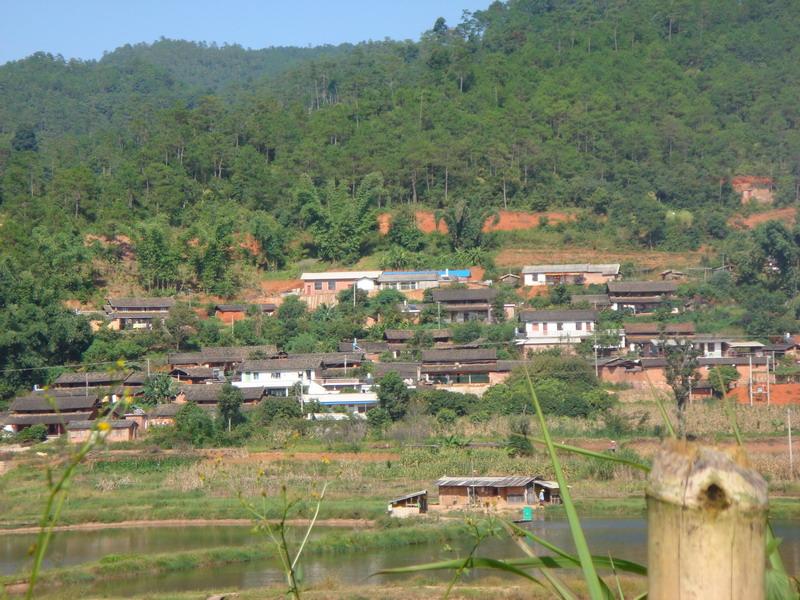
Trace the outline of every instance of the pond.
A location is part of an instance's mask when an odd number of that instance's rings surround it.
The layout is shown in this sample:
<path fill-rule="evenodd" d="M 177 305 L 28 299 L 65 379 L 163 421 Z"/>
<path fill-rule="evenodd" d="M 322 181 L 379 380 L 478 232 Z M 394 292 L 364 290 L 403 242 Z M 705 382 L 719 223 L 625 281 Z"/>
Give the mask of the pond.
<path fill-rule="evenodd" d="M 96 560 L 109 554 L 164 552 L 263 543 L 248 527 L 224 526 L 160 527 L 57 532 L 54 536 L 46 563 L 47 567 L 66 566 Z M 236 589 L 268 585 L 284 581 L 276 562 L 263 560 L 187 571 L 112 581 L 97 581 L 81 588 L 83 593 L 95 595 L 134 596 L 151 592 L 173 592 L 211 589 Z M 447 548 L 434 544 L 377 551 L 336 554 L 307 555 L 303 561 L 303 578 L 310 583 L 332 580 L 353 583 L 361 581 L 379 582 L 389 577 L 369 577 L 381 569 L 463 557 L 471 546 L 469 540 L 461 540 Z M 588 543 L 594 554 L 607 554 L 640 562 L 646 562 L 646 522 L 640 518 L 586 518 L 582 520 Z M 26 554 L 35 537 L 31 535 L 1 535 L 0 540 L 0 572 L 7 574 L 19 572 L 27 563 Z M 783 539 L 781 550 L 788 570 L 792 573 L 800 573 L 800 521 L 778 521 L 774 523 L 777 536 Z M 533 532 L 564 548 L 572 548 L 568 522 L 559 518 L 545 518 L 524 525 Z M 489 539 L 478 554 L 495 558 L 521 557 L 521 551 L 506 539 Z M 67 597 L 67 590 L 61 589 L 51 597 Z M 318 528 L 316 535 L 325 533 L 332 528 Z M 428 577 L 449 577 L 446 572 Z M 478 571 L 470 577 L 483 576 Z"/>

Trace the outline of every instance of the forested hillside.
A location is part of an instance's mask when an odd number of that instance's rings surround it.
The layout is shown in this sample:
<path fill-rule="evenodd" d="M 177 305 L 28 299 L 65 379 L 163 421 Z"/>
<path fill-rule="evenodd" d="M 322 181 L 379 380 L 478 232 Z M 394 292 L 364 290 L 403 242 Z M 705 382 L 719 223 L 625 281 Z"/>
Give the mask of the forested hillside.
<path fill-rule="evenodd" d="M 134 260 L 138 285 L 155 293 L 198 290 L 233 297 L 242 283 L 242 264 L 253 272 L 285 268 L 307 258 L 350 266 L 367 255 L 385 267 L 491 265 L 492 252 L 510 238 L 482 234 L 479 227 L 495 208 L 571 211 L 575 219 L 539 240 L 551 247 L 563 244 L 719 252 L 738 265 L 739 284 L 780 290 L 776 311 L 790 311 L 783 302 L 797 287 L 800 236 L 788 224 L 764 227 L 751 234 L 733 233 L 728 219 L 741 206 L 729 183 L 735 174 L 772 177 L 777 204 L 795 204 L 800 186 L 800 10 L 793 0 L 596 2 L 591 0 L 508 0 L 469 15 L 460 23 L 435 22 L 419 41 L 389 41 L 307 49 L 279 48 L 256 51 L 167 40 L 117 49 L 97 61 L 68 61 L 42 54 L 0 67 L 0 324 L 18 323 L 8 309 L 22 298 L 32 306 L 48 307 L 64 298 L 94 299 L 122 260 Z M 400 214 L 386 239 L 377 235 L 376 212 L 409 204 L 440 211 L 450 235 L 420 235 L 408 214 Z M 44 335 L 42 361 L 58 351 Z M 59 335 L 85 335 L 65 323 Z M 764 271 L 776 258 L 784 271 Z M 239 251 L 245 241 L 254 252 Z"/>

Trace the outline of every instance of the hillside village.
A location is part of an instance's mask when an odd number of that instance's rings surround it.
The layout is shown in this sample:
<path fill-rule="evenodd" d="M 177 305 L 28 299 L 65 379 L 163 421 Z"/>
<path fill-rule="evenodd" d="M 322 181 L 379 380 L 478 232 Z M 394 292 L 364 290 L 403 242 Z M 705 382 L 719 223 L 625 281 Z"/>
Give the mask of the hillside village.
<path fill-rule="evenodd" d="M 750 406 L 800 402 L 800 386 L 794 383 L 799 343 L 791 331 L 781 338 L 762 341 L 741 337 L 699 333 L 688 316 L 694 306 L 679 299 L 678 288 L 687 275 L 669 269 L 653 281 L 622 280 L 619 264 L 568 264 L 560 265 L 531 265 L 493 280 L 481 280 L 482 269 L 452 269 L 425 271 L 345 271 L 302 273 L 299 286 L 271 304 L 218 303 L 204 315 L 231 327 L 246 319 L 280 319 L 280 301 L 290 297 L 312 307 L 355 304 L 383 295 L 395 303 L 392 327 L 385 326 L 380 315 L 366 318 L 362 325 L 381 336 L 337 340 L 336 352 L 291 352 L 273 345 L 179 348 L 160 359 L 135 360 L 116 370 L 66 369 L 53 380 L 15 398 L 2 418 L 7 431 L 18 433 L 37 425 L 45 425 L 48 436 L 66 434 L 71 441 L 84 442 L 94 421 L 114 405 L 111 440 L 133 440 L 151 427 L 174 424 L 177 413 L 188 402 L 214 413 L 227 385 L 240 390 L 243 411 L 276 398 L 294 398 L 306 419 L 366 418 L 367 412 L 381 405 L 378 391 L 386 374 L 396 374 L 409 390 L 438 390 L 478 396 L 545 356 L 583 355 L 597 377 L 608 389 L 673 392 L 675 387 L 667 374 L 670 355 L 677 352 L 693 361 L 689 375 L 688 402 L 700 402 L 722 392 L 713 380 L 724 372 L 725 393 Z M 160 328 L 183 301 L 172 297 L 109 298 L 100 312 L 85 312 L 95 331 L 106 329 L 134 336 Z M 143 392 L 149 380 L 166 376 L 175 384 L 154 404 Z M 564 306 L 536 308 L 556 296 L 563 296 Z M 485 334 L 504 325 L 505 338 Z M 127 404 L 114 404 L 125 396 Z"/>

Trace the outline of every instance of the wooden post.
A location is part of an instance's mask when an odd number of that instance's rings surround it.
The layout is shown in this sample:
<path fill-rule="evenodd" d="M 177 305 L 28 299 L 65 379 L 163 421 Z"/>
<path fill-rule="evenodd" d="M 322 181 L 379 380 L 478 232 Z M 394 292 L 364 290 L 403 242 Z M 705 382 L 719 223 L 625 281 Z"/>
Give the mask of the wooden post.
<path fill-rule="evenodd" d="M 697 599 L 712 600 L 763 600 L 765 596 L 767 485 L 760 475 L 748 467 L 743 453 L 737 449 L 725 450 L 702 446 L 687 441 L 666 441 L 655 457 L 647 488 L 648 524 L 649 600 Z"/>

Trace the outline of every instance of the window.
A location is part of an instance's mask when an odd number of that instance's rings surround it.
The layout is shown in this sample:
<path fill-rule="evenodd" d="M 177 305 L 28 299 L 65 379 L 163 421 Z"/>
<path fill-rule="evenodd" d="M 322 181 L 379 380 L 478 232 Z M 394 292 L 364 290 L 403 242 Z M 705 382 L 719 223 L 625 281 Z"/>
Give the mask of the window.
<path fill-rule="evenodd" d="M 311 379 L 312 377 L 312 371 L 309 369 L 305 371 L 305 374 L 307 379 Z M 301 376 L 302 378 L 302 375 Z"/>
<path fill-rule="evenodd" d="M 336 287 L 336 282 L 331 280 L 332 281 L 328 281 L 328 290 L 331 291 L 335 291 Z"/>
<path fill-rule="evenodd" d="M 557 325 L 557 331 L 562 331 L 563 329 L 563 325 L 565 325 L 561 322 L 558 322 Z"/>
<path fill-rule="evenodd" d="M 583 327 L 583 322 L 576 322 L 576 330 L 578 331 L 582 331 Z"/>
<path fill-rule="evenodd" d="M 507 502 L 511 504 L 511 503 L 516 504 L 520 504 L 524 502 L 524 495 L 519 495 L 515 494 L 513 495 L 509 494 L 507 497 Z"/>
<path fill-rule="evenodd" d="M 271 374 L 271 378 L 274 379 L 280 379 L 281 377 L 281 373 L 279 372 L 272 372 Z"/>
<path fill-rule="evenodd" d="M 315 281 L 314 284 L 314 289 L 317 290 L 322 290 L 323 288 L 323 286 L 322 281 Z"/>
<path fill-rule="evenodd" d="M 403 290 L 412 290 L 416 289 L 416 282 L 401 282 L 400 285 L 400 289 Z"/>

